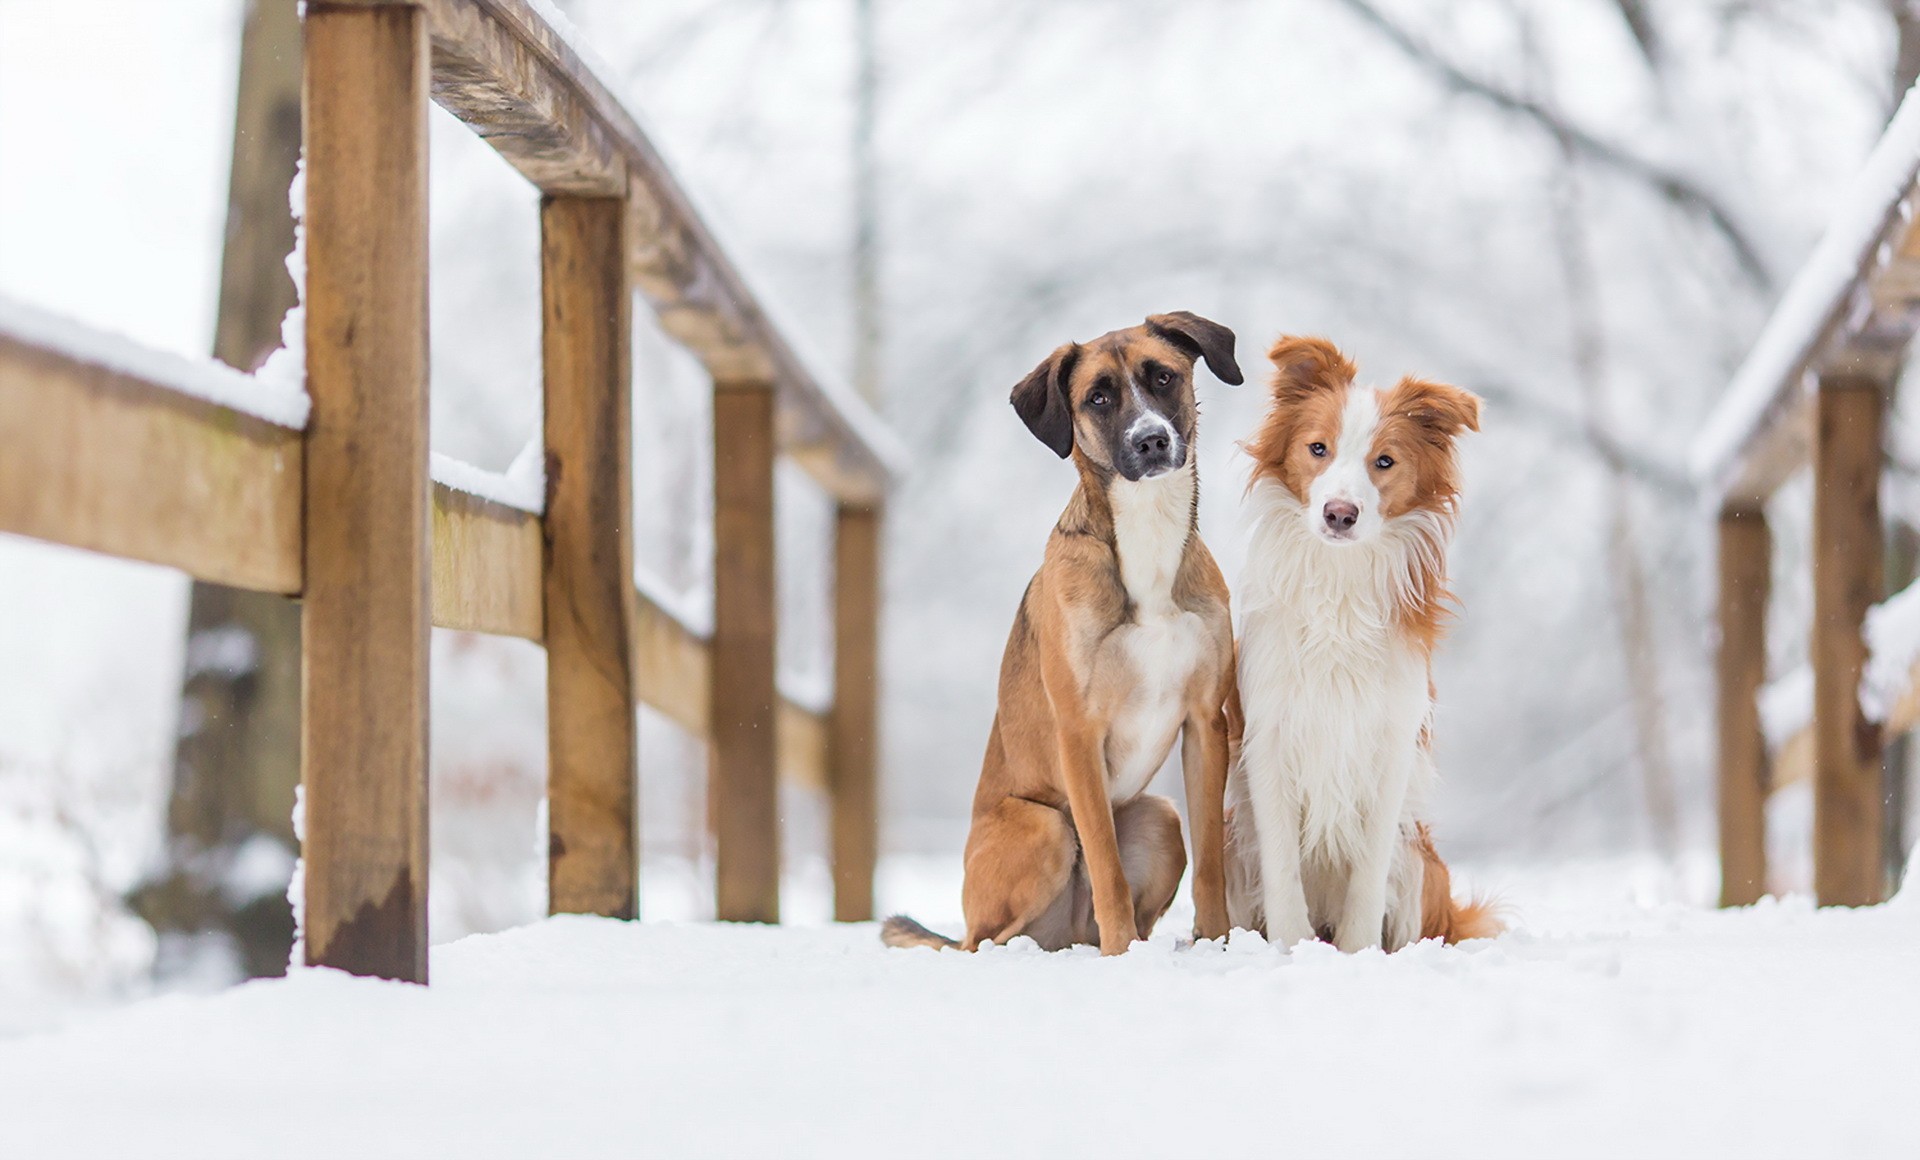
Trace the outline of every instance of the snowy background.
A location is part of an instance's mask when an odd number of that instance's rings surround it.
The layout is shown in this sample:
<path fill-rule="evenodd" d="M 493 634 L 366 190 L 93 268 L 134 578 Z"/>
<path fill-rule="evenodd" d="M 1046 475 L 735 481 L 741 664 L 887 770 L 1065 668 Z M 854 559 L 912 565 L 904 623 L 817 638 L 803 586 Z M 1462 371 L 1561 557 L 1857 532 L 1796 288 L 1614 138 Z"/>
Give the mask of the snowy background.
<path fill-rule="evenodd" d="M 880 175 L 886 414 L 912 448 L 914 469 L 889 510 L 883 844 L 898 857 L 957 858 L 1007 622 L 1073 479 L 1009 414 L 1007 389 L 1052 348 L 1170 308 L 1198 311 L 1234 327 L 1251 376 L 1280 332 L 1333 336 L 1377 382 L 1410 372 L 1457 381 L 1487 396 L 1486 431 L 1468 449 L 1467 511 L 1453 566 L 1466 614 L 1440 657 L 1441 848 L 1465 865 L 1511 868 L 1578 859 L 1625 867 L 1614 893 L 1692 904 L 1712 896 L 1699 854 L 1711 844 L 1708 519 L 1684 477 L 1686 445 L 1892 109 L 1897 27 L 1885 0 L 1293 0 L 880 0 Z M 0 537 L 0 1030 L 44 1025 L 72 1005 L 116 1000 L 144 989 L 153 938 L 118 900 L 158 853 L 178 706 L 187 584 L 178 575 Z M 239 0 L 0 0 L 0 293 L 188 355 L 211 344 L 241 12 Z M 851 0 L 575 0 L 565 4 L 751 275 L 831 368 L 850 365 Z M 503 470 L 539 422 L 535 191 L 451 118 L 435 111 L 432 168 L 433 448 L 485 468 Z M 545 752 L 540 650 L 524 643 L 435 631 L 432 932 L 438 942 L 527 922 L 544 911 L 539 813 Z M 704 373 L 636 311 L 636 416 L 650 426 L 636 470 L 639 565 L 669 587 L 699 593 L 709 580 L 708 409 Z M 693 919 L 709 911 L 700 747 L 643 713 L 646 915 Z M 796 472 L 780 478 L 784 668 L 801 681 L 827 672 L 825 500 Z M 1238 558 L 1236 440 L 1252 426 L 1263 397 L 1202 379 L 1202 530 L 1232 576 Z M 1775 672 L 1803 659 L 1807 602 L 1804 492 L 1796 484 L 1776 502 Z M 824 918 L 821 803 L 794 792 L 787 803 L 791 917 Z M 1806 816 L 1788 796 L 1777 824 L 1777 886 L 1804 886 Z"/>

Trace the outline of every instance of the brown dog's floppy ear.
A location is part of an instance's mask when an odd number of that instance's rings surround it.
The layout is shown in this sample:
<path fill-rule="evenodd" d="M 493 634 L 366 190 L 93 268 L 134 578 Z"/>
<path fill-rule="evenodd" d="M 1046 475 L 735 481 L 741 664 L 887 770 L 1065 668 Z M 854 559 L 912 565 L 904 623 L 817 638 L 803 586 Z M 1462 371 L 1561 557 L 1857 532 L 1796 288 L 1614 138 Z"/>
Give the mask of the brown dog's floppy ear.
<path fill-rule="evenodd" d="M 1244 377 L 1234 357 L 1235 335 L 1229 328 L 1186 311 L 1147 316 L 1146 324 L 1152 332 L 1194 356 L 1202 357 L 1215 376 L 1228 385 L 1238 386 L 1244 382 Z"/>
<path fill-rule="evenodd" d="M 1269 358 L 1276 367 L 1272 390 L 1276 398 L 1297 398 L 1320 390 L 1337 388 L 1352 383 L 1357 369 L 1332 343 L 1322 338 L 1312 337 L 1282 336 L 1269 351 Z"/>
<path fill-rule="evenodd" d="M 1073 446 L 1073 423 L 1067 385 L 1080 350 L 1077 344 L 1069 343 L 1058 348 L 1013 389 L 1010 400 L 1016 412 L 1036 437 L 1063 459 L 1071 453 Z"/>
<path fill-rule="evenodd" d="M 1451 439 L 1463 429 L 1478 432 L 1481 401 L 1479 397 L 1459 387 L 1407 376 L 1395 387 L 1394 399 L 1404 413 L 1423 429 L 1442 439 Z"/>

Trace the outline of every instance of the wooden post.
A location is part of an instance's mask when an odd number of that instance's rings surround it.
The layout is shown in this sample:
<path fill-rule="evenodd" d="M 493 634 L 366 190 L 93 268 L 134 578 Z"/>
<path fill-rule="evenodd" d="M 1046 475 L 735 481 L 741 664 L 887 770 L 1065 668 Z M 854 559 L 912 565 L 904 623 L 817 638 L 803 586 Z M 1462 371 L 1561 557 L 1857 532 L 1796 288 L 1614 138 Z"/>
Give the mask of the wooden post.
<path fill-rule="evenodd" d="M 1770 590 L 1771 539 L 1764 511 L 1758 508 L 1731 508 L 1721 511 L 1718 522 L 1719 570 L 1717 680 L 1719 835 L 1722 876 L 1720 906 L 1751 905 L 1766 892 L 1765 806 L 1769 785 L 1769 765 L 1756 699 L 1766 676 L 1765 624 Z"/>
<path fill-rule="evenodd" d="M 414 7 L 353 7 L 311 2 L 306 10 L 307 306 L 308 385 L 313 404 L 306 445 L 306 576 L 303 597 L 303 781 L 305 789 L 305 942 L 307 963 L 419 983 L 427 979 L 427 713 L 430 558 L 428 497 L 427 172 L 428 37 L 424 14 Z"/>
<path fill-rule="evenodd" d="M 548 666 L 550 912 L 636 917 L 638 884 L 636 694 L 631 642 L 636 615 L 633 562 L 630 370 L 631 296 L 627 281 L 624 199 L 565 197 L 543 199 L 541 214 L 546 463 L 547 467 L 545 625 Z"/>
<path fill-rule="evenodd" d="M 831 836 L 835 921 L 865 921 L 873 918 L 873 890 L 877 851 L 878 804 L 877 785 L 878 743 L 878 634 L 880 606 L 882 512 L 843 505 L 838 508 L 835 545 L 835 650 L 834 697 L 829 724 L 828 773 L 831 802 Z"/>
<path fill-rule="evenodd" d="M 1878 505 L 1883 397 L 1876 380 L 1831 374 L 1821 380 L 1816 407 L 1813 516 L 1814 618 L 1810 651 L 1814 673 L 1814 828 L 1815 892 L 1820 905 L 1865 905 L 1880 901 L 1883 893 L 1881 736 L 1879 728 L 1865 718 L 1858 695 L 1866 654 L 1862 633 L 1866 611 L 1880 598 L 1884 569 L 1884 550 Z"/>
<path fill-rule="evenodd" d="M 777 922 L 779 918 L 780 837 L 775 734 L 776 591 L 773 474 L 776 447 L 771 383 L 714 383 L 715 594 L 710 691 L 712 813 L 716 840 L 716 916 L 726 921 Z"/>

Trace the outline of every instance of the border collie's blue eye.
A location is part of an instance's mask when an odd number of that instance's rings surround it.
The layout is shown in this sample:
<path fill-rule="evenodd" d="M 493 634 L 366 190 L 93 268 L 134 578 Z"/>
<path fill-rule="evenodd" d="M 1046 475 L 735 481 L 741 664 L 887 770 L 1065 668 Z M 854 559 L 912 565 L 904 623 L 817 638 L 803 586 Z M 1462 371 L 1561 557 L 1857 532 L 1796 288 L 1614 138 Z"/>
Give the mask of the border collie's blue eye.
<path fill-rule="evenodd" d="M 1384 470 L 1391 468 L 1395 461 L 1389 456 L 1385 455 L 1381 455 L 1374 461 L 1374 465 L 1377 469 Z"/>
<path fill-rule="evenodd" d="M 1327 453 L 1327 446 L 1322 442 L 1313 442 L 1308 445 L 1309 452 L 1315 457 L 1325 457 Z"/>

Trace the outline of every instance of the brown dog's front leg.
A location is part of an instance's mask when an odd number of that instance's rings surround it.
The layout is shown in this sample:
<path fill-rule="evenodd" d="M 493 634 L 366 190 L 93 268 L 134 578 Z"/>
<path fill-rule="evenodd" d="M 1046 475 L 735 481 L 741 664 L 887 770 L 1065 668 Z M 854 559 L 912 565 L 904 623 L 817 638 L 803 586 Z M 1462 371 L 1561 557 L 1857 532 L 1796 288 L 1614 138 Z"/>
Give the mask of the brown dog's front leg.
<path fill-rule="evenodd" d="M 1224 800 L 1228 753 L 1227 722 L 1224 711 L 1214 711 L 1210 716 L 1190 718 L 1182 728 L 1182 759 L 1193 854 L 1193 894 L 1196 916 L 1194 935 L 1196 939 L 1220 938 L 1228 934 L 1224 866 Z"/>
<path fill-rule="evenodd" d="M 1093 728 L 1085 723 L 1063 724 L 1059 736 L 1061 767 L 1073 822 L 1087 868 L 1102 954 L 1111 955 L 1125 952 L 1136 934 L 1132 894 L 1119 854 L 1112 808 L 1108 796 L 1100 739 Z"/>

